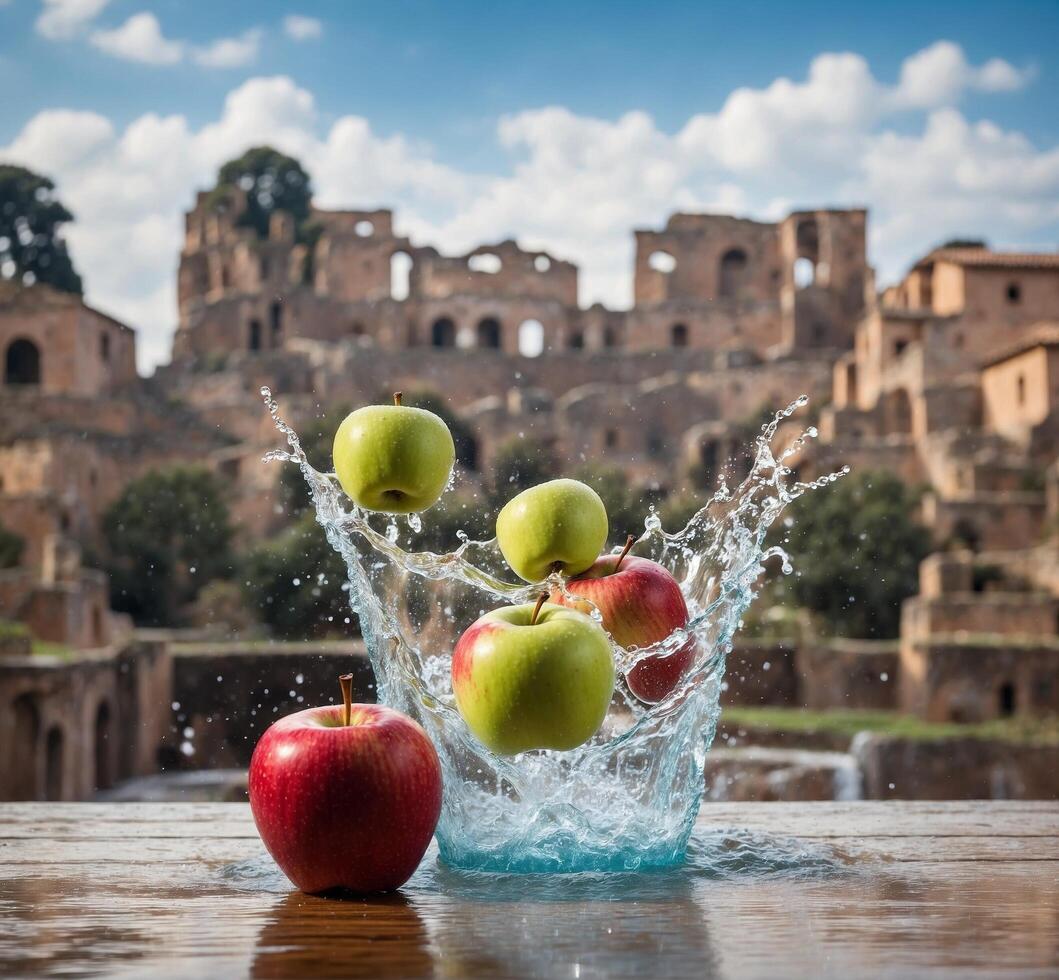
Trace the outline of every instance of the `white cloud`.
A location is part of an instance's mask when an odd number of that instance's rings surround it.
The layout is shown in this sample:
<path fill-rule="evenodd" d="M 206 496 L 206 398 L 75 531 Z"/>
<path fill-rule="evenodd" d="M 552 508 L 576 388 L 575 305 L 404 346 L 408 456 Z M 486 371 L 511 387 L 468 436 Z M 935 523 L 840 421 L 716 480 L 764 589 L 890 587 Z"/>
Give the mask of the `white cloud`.
<path fill-rule="evenodd" d="M 166 39 L 163 35 L 157 18 L 152 13 L 140 13 L 132 16 L 121 26 L 111 30 L 97 30 L 90 35 L 90 42 L 105 53 L 126 60 L 155 65 L 170 65 L 180 62 L 184 56 L 184 46 L 182 42 Z"/>
<path fill-rule="evenodd" d="M 989 122 L 971 122 L 953 106 L 968 87 L 999 84 L 991 61 L 952 83 L 953 72 L 931 71 L 947 85 L 924 86 L 927 61 L 919 60 L 894 86 L 881 83 L 858 54 L 826 54 L 814 59 L 804 80 L 779 79 L 764 88 L 733 91 L 716 112 L 693 115 L 676 133 L 667 133 L 645 112 L 630 112 L 614 120 L 588 118 L 558 106 L 528 110 L 499 119 L 495 137 L 511 163 L 500 173 L 472 173 L 439 163 L 431 149 L 399 135 L 381 136 L 364 117 L 348 115 L 323 125 L 312 94 L 285 77 L 254 78 L 231 90 L 217 119 L 196 129 L 182 116 L 145 115 L 121 130 L 98 114 L 53 110 L 35 115 L 1 155 L 49 173 L 77 218 L 68 235 L 75 260 L 85 277 L 90 299 L 139 327 L 144 365 L 166 359 L 175 315 L 175 266 L 182 239 L 182 214 L 223 161 L 263 141 L 299 157 L 311 173 L 321 206 L 393 206 L 400 232 L 452 252 L 514 235 L 527 247 L 543 247 L 582 266 L 582 300 L 624 305 L 631 299 L 632 228 L 660 226 L 673 210 L 709 210 L 774 219 L 794 207 L 869 205 L 872 256 L 885 282 L 937 241 L 956 234 L 981 234 L 999 243 L 1054 240 L 1059 234 L 1059 147 L 1040 149 L 1023 135 Z M 918 110 L 910 99 L 936 99 L 944 88 L 946 104 Z M 900 131 L 887 123 L 899 112 Z"/>
<path fill-rule="evenodd" d="M 74 37 L 106 7 L 110 0 L 43 0 L 43 9 L 36 22 L 35 26 L 38 33 L 51 40 L 64 40 Z"/>
<path fill-rule="evenodd" d="M 291 14 L 283 18 L 283 29 L 287 36 L 296 41 L 303 41 L 317 39 L 322 36 L 322 22 L 316 18 L 295 14 Z"/>
<path fill-rule="evenodd" d="M 201 66 L 215 68 L 230 68 L 246 66 L 253 63 L 257 58 L 262 37 L 262 30 L 253 27 L 237 37 L 219 39 L 193 53 L 193 60 Z"/>
<path fill-rule="evenodd" d="M 901 107 L 928 108 L 953 104 L 965 90 L 977 90 L 989 92 L 1013 91 L 1023 87 L 1033 76 L 1032 68 L 1018 69 L 1002 59 L 994 58 L 979 67 L 970 66 L 961 47 L 950 41 L 939 41 L 904 60 L 898 85 L 892 94 L 894 104 Z"/>

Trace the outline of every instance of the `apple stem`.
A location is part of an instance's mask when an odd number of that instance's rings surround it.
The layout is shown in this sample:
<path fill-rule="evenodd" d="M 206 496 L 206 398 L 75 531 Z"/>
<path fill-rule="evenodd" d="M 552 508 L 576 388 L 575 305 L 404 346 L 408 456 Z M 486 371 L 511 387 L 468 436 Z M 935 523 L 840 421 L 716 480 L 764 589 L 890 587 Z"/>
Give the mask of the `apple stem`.
<path fill-rule="evenodd" d="M 393 401 L 395 406 L 401 406 L 402 402 L 403 393 L 402 391 L 398 391 L 393 393 Z"/>
<path fill-rule="evenodd" d="M 531 617 L 530 626 L 535 625 L 539 614 L 542 607 L 549 597 L 549 593 L 543 591 L 538 598 Z"/>
<path fill-rule="evenodd" d="M 619 556 L 614 568 L 614 572 L 618 571 L 623 561 L 630 551 L 636 540 L 634 535 L 629 534 L 623 550 Z"/>
<path fill-rule="evenodd" d="M 342 693 L 343 701 L 343 726 L 349 726 L 351 719 L 352 695 L 352 684 L 353 676 L 351 672 L 340 676 L 339 681 Z"/>

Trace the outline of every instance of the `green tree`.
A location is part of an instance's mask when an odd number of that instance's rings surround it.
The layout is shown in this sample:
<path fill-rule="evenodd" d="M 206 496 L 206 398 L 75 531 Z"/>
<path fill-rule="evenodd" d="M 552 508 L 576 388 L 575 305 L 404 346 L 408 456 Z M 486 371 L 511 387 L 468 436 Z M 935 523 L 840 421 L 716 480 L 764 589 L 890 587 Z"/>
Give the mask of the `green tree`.
<path fill-rule="evenodd" d="M 888 638 L 898 635 L 901 602 L 918 591 L 918 565 L 930 550 L 929 533 L 913 519 L 918 495 L 890 472 L 881 471 L 851 474 L 830 487 L 806 493 L 789 507 L 790 529 L 776 535 L 791 556 L 796 572 L 780 583 L 799 605 L 816 612 L 837 635 L 861 638 Z"/>
<path fill-rule="evenodd" d="M 312 513 L 306 512 L 290 527 L 274 538 L 252 549 L 241 563 L 241 575 L 247 603 L 269 627 L 274 635 L 289 639 L 321 638 L 330 635 L 348 635 L 359 628 L 349 608 L 345 562 L 331 547 Z"/>
<path fill-rule="evenodd" d="M 308 226 L 312 194 L 311 179 L 298 160 L 283 154 L 269 145 L 250 148 L 241 156 L 224 164 L 219 171 L 217 184 L 208 201 L 212 206 L 221 206 L 227 199 L 229 189 L 237 187 L 247 192 L 247 209 L 239 218 L 239 223 L 254 228 L 260 238 L 267 237 L 271 214 L 276 211 L 284 211 L 292 215 L 300 240 L 305 240 L 310 233 Z"/>
<path fill-rule="evenodd" d="M 410 535 L 409 546 L 412 550 L 433 552 L 443 554 L 455 550 L 461 542 L 456 532 L 463 531 L 471 540 L 487 540 L 495 534 L 494 515 L 477 494 L 450 493 L 445 495 L 422 516 L 422 530 Z"/>
<path fill-rule="evenodd" d="M 19 564 L 24 546 L 24 539 L 0 525 L 0 569 L 13 568 Z"/>
<path fill-rule="evenodd" d="M 660 490 L 632 486 L 624 471 L 618 467 L 596 464 L 587 464 L 574 471 L 573 477 L 591 486 L 600 496 L 607 510 L 609 526 L 609 544 L 614 545 L 624 543 L 629 533 L 638 536 L 643 533 L 645 520 L 653 503 L 657 507 L 665 497 Z"/>
<path fill-rule="evenodd" d="M 474 471 L 478 468 L 477 445 L 473 428 L 451 409 L 439 393 L 426 389 L 404 392 L 402 404 L 430 411 L 437 415 L 446 423 L 453 437 L 457 462 L 465 469 Z M 376 398 L 379 403 L 390 403 L 393 396 L 392 392 L 387 392 Z"/>
<path fill-rule="evenodd" d="M 216 578 L 229 577 L 233 564 L 231 548 L 232 530 L 220 480 L 203 466 L 177 465 L 148 472 L 130 483 L 103 516 L 103 529 L 109 552 L 108 570 L 111 578 L 112 603 L 115 609 L 129 612 L 138 624 L 156 626 L 178 625 L 183 610 L 194 601 L 201 586 Z"/>
<path fill-rule="evenodd" d="M 0 164 L 0 278 L 17 279 L 25 284 L 44 283 L 62 291 L 78 294 L 82 293 L 82 281 L 75 269 L 59 230 L 61 225 L 73 220 L 73 216 L 54 196 L 54 183 L 49 179 L 19 166 Z"/>
<path fill-rule="evenodd" d="M 489 491 L 490 505 L 500 507 L 517 494 L 539 483 L 556 478 L 560 469 L 551 442 L 537 437 L 513 438 L 497 448 L 493 462 Z"/>
<path fill-rule="evenodd" d="M 299 441 L 310 465 L 322 473 L 333 470 L 332 453 L 334 435 L 338 427 L 350 410 L 349 405 L 341 405 L 299 427 L 298 433 Z M 279 476 L 279 498 L 286 511 L 298 516 L 311 506 L 311 497 L 302 472 L 298 466 L 288 463 L 282 465 Z"/>

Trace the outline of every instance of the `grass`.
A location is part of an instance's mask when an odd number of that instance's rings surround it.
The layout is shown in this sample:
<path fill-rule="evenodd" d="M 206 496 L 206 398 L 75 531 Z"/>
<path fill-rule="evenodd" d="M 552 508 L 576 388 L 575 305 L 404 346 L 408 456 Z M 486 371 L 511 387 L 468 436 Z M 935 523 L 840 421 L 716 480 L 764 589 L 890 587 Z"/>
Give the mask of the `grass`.
<path fill-rule="evenodd" d="M 14 638 L 28 637 L 29 633 L 27 627 L 22 623 L 5 619 L 0 619 L 0 640 Z"/>
<path fill-rule="evenodd" d="M 1059 717 L 1002 719 L 972 724 L 934 723 L 894 712 L 856 710 L 812 711 L 800 709 L 768 707 L 756 708 L 733 707 L 723 709 L 721 719 L 724 724 L 791 733 L 820 733 L 851 738 L 864 731 L 916 740 L 928 740 L 959 737 L 994 739 L 1018 744 L 1059 745 Z"/>
<path fill-rule="evenodd" d="M 68 660 L 76 656 L 76 651 L 66 645 L 35 639 L 32 642 L 32 654 L 35 655 L 56 657 L 61 659 Z"/>

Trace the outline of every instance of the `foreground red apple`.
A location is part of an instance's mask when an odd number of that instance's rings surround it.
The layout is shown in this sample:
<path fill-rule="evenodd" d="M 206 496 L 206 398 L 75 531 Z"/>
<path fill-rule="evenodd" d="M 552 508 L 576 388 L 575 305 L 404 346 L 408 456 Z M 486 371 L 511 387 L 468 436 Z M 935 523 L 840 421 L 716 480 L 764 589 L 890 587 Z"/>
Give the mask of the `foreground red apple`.
<path fill-rule="evenodd" d="M 589 599 L 600 612 L 604 627 L 618 644 L 626 648 L 652 646 L 687 624 L 689 615 L 685 600 L 676 580 L 662 565 L 647 559 L 627 554 L 636 540 L 630 535 L 621 555 L 600 556 L 586 572 L 566 582 L 566 592 Z M 628 687 L 637 698 L 648 703 L 658 702 L 672 692 L 694 662 L 695 640 L 690 639 L 682 647 L 668 655 L 659 654 L 648 656 L 636 663 L 626 676 Z M 551 596 L 553 603 L 570 604 L 560 593 Z"/>
<path fill-rule="evenodd" d="M 439 817 L 442 797 L 441 767 L 435 750 L 422 727 L 404 714 L 382 705 L 350 703 L 351 674 L 341 678 L 344 704 L 307 709 L 279 720 L 266 731 L 255 748 L 249 771 L 250 804 L 259 833 L 272 857 L 291 881 L 304 892 L 313 893 L 342 888 L 362 893 L 395 890 L 412 875 L 427 849 Z"/>

